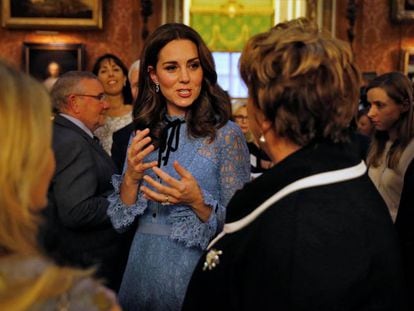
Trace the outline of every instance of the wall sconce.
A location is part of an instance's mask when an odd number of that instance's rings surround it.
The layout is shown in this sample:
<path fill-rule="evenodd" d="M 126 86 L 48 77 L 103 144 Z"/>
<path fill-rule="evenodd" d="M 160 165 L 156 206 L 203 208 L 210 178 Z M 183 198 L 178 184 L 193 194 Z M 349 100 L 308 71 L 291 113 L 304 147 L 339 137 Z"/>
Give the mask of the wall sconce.
<path fill-rule="evenodd" d="M 234 18 L 236 15 L 241 14 L 242 14 L 244 10 L 244 6 L 240 4 L 237 3 L 237 0 L 229 0 L 227 4 L 223 5 L 221 5 L 222 12 L 227 14 L 230 18 Z"/>
<path fill-rule="evenodd" d="M 274 10 L 272 6 L 264 7 L 257 7 L 251 6 L 246 7 L 243 5 L 238 3 L 237 0 L 229 0 L 226 4 L 218 6 L 191 6 L 190 13 L 194 14 L 213 14 L 226 15 L 230 17 L 228 18 L 233 18 L 238 15 L 260 15 L 269 16 L 273 14 Z"/>

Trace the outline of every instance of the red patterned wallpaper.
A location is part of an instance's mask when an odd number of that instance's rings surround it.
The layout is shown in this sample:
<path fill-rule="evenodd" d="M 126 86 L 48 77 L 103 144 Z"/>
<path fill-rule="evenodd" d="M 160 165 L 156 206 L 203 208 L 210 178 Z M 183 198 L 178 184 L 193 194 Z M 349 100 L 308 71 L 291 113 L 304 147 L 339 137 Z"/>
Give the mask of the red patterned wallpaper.
<path fill-rule="evenodd" d="M 52 42 L 75 43 L 81 43 L 85 44 L 86 56 L 86 69 L 90 71 L 96 58 L 105 53 L 112 53 L 120 57 L 128 67 L 134 60 L 138 58 L 142 47 L 141 33 L 142 27 L 142 19 L 141 14 L 140 1 L 122 0 L 103 0 L 103 30 L 98 30 L 60 31 L 55 35 L 46 35 L 37 33 L 35 30 L 11 30 L 0 27 L 0 57 L 19 67 L 22 65 L 22 46 L 23 42 L 45 43 Z M 154 9 L 154 13 L 149 19 L 149 26 L 150 30 L 154 29 L 160 22 L 160 12 Z M 159 0 L 154 2 L 154 8 L 158 5 Z"/>
<path fill-rule="evenodd" d="M 391 1 L 379 0 L 357 0 L 357 18 L 354 31 L 355 33 L 353 48 L 357 62 L 362 72 L 376 72 L 380 74 L 390 71 L 397 70 L 401 70 L 402 55 L 401 50 L 410 47 L 414 47 L 414 21 L 411 23 L 396 23 L 391 20 Z M 346 5 L 347 1 L 338 1 L 338 11 L 337 13 L 338 31 L 337 35 L 343 39 L 347 39 L 346 31 L 348 27 L 348 22 L 346 19 Z"/>
<path fill-rule="evenodd" d="M 141 33 L 142 23 L 140 0 L 103 0 L 104 6 L 103 30 L 60 31 L 57 35 L 41 35 L 32 30 L 10 30 L 0 27 L 0 57 L 6 59 L 17 66 L 21 66 L 22 60 L 21 50 L 23 42 L 52 42 L 83 43 L 86 47 L 86 69 L 90 70 L 95 59 L 103 53 L 111 52 L 117 55 L 129 66 L 138 56 L 142 47 Z M 390 18 L 390 0 L 357 0 L 357 18 L 354 31 L 355 35 L 353 48 L 357 62 L 362 72 L 369 72 L 374 71 L 379 74 L 393 70 L 401 70 L 402 49 L 414 47 L 414 23 L 393 23 Z M 346 18 L 347 0 L 337 0 L 337 36 L 347 41 L 347 34 L 348 22 Z M 154 0 L 153 13 L 149 20 L 149 30 L 151 31 L 161 23 L 161 0 Z"/>

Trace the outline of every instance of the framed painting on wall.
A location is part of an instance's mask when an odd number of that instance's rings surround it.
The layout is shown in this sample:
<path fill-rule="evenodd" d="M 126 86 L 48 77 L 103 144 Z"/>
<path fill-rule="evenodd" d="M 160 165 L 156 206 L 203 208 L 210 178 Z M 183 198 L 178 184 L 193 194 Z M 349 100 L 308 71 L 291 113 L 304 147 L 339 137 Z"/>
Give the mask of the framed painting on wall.
<path fill-rule="evenodd" d="M 84 54 L 84 44 L 78 44 L 56 43 L 49 44 L 24 42 L 23 45 L 23 65 L 24 71 L 40 81 L 43 81 L 48 88 L 48 83 L 54 80 L 55 81 L 58 76 L 63 73 L 72 70 L 84 70 L 85 65 Z"/>
<path fill-rule="evenodd" d="M 392 0 L 392 11 L 391 9 L 392 15 L 392 20 L 396 21 L 397 22 L 403 22 L 414 21 L 414 0 Z"/>
<path fill-rule="evenodd" d="M 402 61 L 401 68 L 405 75 L 406 74 L 409 78 L 410 80 L 414 82 L 414 50 L 413 48 L 409 48 L 409 49 L 402 50 Z"/>
<path fill-rule="evenodd" d="M 2 18 L 2 26 L 8 28 L 52 29 L 102 29 L 102 0 L 1 0 Z"/>

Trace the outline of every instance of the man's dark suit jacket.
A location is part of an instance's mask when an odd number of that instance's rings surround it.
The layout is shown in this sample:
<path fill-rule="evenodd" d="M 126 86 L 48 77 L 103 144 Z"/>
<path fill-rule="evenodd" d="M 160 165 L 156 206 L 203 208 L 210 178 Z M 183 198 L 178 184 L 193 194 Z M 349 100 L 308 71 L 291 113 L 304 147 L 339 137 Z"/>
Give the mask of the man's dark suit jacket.
<path fill-rule="evenodd" d="M 116 290 L 118 289 L 122 277 L 124 261 L 123 251 L 124 236 L 114 230 L 107 215 L 107 208 L 109 204 L 107 197 L 113 190 L 110 177 L 117 171 L 111 159 L 97 141 L 93 140 L 85 131 L 64 117 L 57 115 L 54 120 L 53 131 L 53 147 L 56 159 L 56 171 L 51 183 L 48 195 L 49 203 L 45 211 L 46 221 L 40 231 L 40 241 L 48 254 L 61 264 L 83 267 L 97 266 L 97 276 L 105 279 L 108 286 Z"/>
<path fill-rule="evenodd" d="M 129 140 L 134 129 L 133 123 L 131 123 L 113 133 L 113 141 L 111 150 L 112 158 L 118 170 L 122 172 L 125 160 L 128 147 Z"/>

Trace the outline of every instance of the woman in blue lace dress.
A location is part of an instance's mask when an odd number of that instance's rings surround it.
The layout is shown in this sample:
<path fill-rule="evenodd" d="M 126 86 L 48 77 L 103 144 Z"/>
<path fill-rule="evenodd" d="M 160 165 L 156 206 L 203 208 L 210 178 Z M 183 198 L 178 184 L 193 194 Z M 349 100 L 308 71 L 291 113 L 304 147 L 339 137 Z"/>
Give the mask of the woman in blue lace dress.
<path fill-rule="evenodd" d="M 118 298 L 124 310 L 180 310 L 187 286 L 193 270 L 207 244 L 222 228 L 225 216 L 225 207 L 232 195 L 248 181 L 250 176 L 249 155 L 243 134 L 238 126 L 230 120 L 231 108 L 228 95 L 218 85 L 212 55 L 199 35 L 191 28 L 182 24 L 165 24 L 153 32 L 148 39 L 142 55 L 139 82 L 139 93 L 133 112 L 136 133 L 131 139 L 127 154 L 127 160 L 122 176 L 115 175 L 113 181 L 116 191 L 110 198 L 109 214 L 115 228 L 121 231 L 129 227 L 137 218 L 138 224 Z"/>

